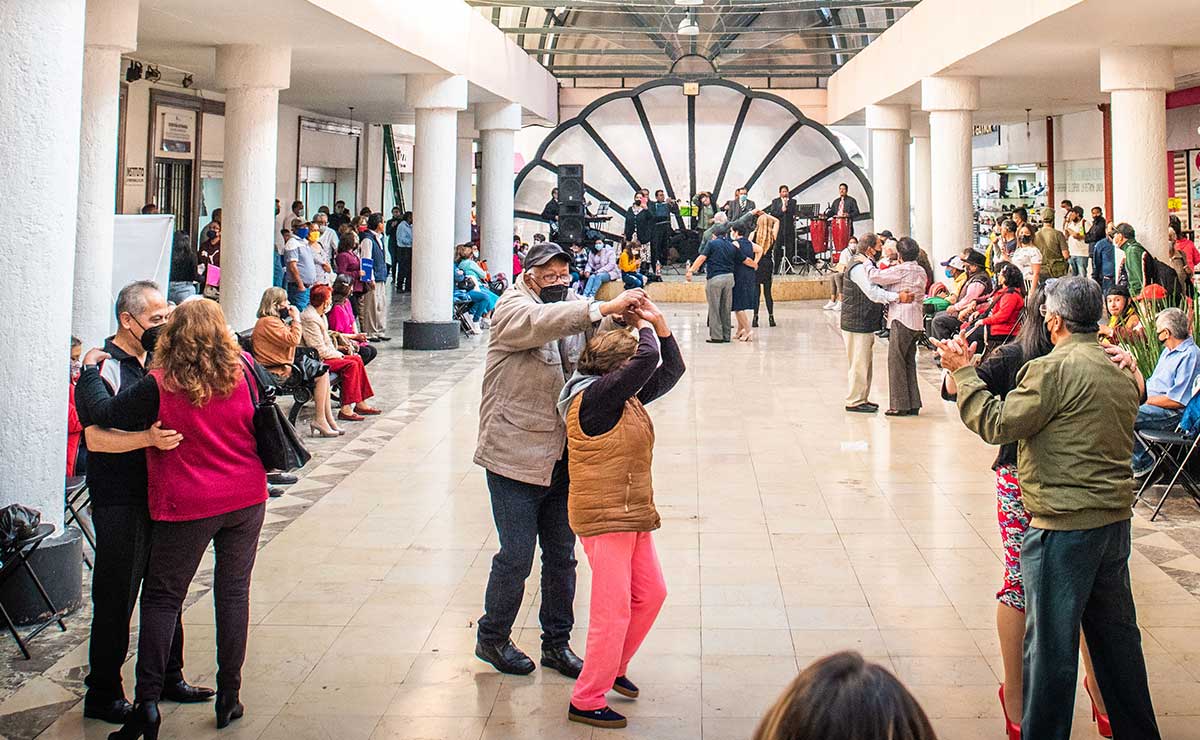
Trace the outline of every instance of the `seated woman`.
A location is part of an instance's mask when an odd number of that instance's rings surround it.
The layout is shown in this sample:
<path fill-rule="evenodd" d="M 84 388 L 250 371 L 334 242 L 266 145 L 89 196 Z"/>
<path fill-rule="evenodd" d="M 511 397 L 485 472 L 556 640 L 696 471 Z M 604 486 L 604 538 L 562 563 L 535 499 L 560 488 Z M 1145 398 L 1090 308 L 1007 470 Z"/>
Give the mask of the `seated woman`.
<path fill-rule="evenodd" d="M 355 354 L 347 354 L 338 350 L 330 334 L 325 314 L 331 306 L 331 288 L 326 285 L 317 285 L 312 288 L 309 306 L 300 315 L 304 345 L 317 350 L 319 357 L 335 372 L 341 376 L 340 386 L 342 407 L 336 418 L 340 421 L 362 421 L 365 415 L 376 415 L 382 413 L 378 409 L 367 405 L 364 401 L 374 395 L 361 357 Z"/>
<path fill-rule="evenodd" d="M 1108 315 L 1107 323 L 1101 325 L 1099 331 L 1101 343 L 1113 345 L 1141 336 L 1144 332 L 1137 309 L 1131 298 L 1127 287 L 1120 285 L 1113 285 L 1108 291 L 1106 298 L 1106 304 Z"/>
<path fill-rule="evenodd" d="M 1001 265 L 996 275 L 997 288 L 985 303 L 964 322 L 963 331 L 967 333 L 969 342 L 976 342 L 986 355 L 994 348 L 1006 343 L 1016 336 L 1025 302 L 1025 282 L 1022 270 L 1010 262 Z"/>
<path fill-rule="evenodd" d="M 303 354 L 297 367 L 295 353 L 303 338 L 299 311 L 288 302 L 286 290 L 272 286 L 264 291 L 257 314 L 258 318 L 251 337 L 254 358 L 281 384 L 299 372 L 301 382 L 313 384 L 315 412 L 309 426 L 312 436 L 335 437 L 345 433 L 336 425 L 331 404 L 329 366 Z"/>
<path fill-rule="evenodd" d="M 640 244 L 635 239 L 625 242 L 618 260 L 618 265 L 626 289 L 640 288 L 645 285 L 646 277 L 640 273 Z"/>
<path fill-rule="evenodd" d="M 462 270 L 466 276 L 473 279 L 475 287 L 467 291 L 479 294 L 471 296 L 474 301 L 480 298 L 485 299 L 483 313 L 475 318 L 476 328 L 487 328 L 490 323 L 489 317 L 500 297 L 489 289 L 488 273 L 475 261 L 478 255 L 476 247 L 471 244 L 462 244 L 455 247 L 455 267 Z"/>
<path fill-rule="evenodd" d="M 583 293 L 584 297 L 590 299 L 594 298 L 603 283 L 616 280 L 620 277 L 614 250 L 598 239 L 592 246 L 584 275 L 586 281 Z"/>
<path fill-rule="evenodd" d="M 454 267 L 453 299 L 455 303 L 467 302 L 471 303 L 469 320 L 467 326 L 467 333 L 471 335 L 477 335 L 481 333 L 482 329 L 490 324 L 487 315 L 493 305 L 490 292 L 480 289 L 476 278 L 468 275 L 460 268 Z"/>
<path fill-rule="evenodd" d="M 377 349 L 368 342 L 366 335 L 358 330 L 355 315 L 349 299 L 352 292 L 352 281 L 348 276 L 338 275 L 333 284 L 332 293 L 332 306 L 327 315 L 329 328 L 339 349 L 345 353 L 351 353 L 360 355 L 364 365 L 369 364 L 377 355 Z"/>

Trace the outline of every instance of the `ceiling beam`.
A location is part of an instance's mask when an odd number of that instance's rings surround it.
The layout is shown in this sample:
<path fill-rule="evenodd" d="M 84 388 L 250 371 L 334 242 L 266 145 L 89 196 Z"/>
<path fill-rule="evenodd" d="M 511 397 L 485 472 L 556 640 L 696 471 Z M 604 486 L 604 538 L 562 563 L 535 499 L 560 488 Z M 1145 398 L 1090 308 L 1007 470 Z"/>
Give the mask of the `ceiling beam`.
<path fill-rule="evenodd" d="M 717 42 L 711 47 L 705 55 L 711 61 L 715 60 L 735 40 L 761 16 L 763 8 L 759 6 L 756 10 L 748 10 L 731 25 L 732 32 L 723 34 Z"/>
<path fill-rule="evenodd" d="M 641 13 L 631 10 L 629 5 L 623 5 L 619 8 L 638 26 L 648 31 L 648 38 L 665 53 L 672 60 L 677 59 L 680 54 L 679 47 L 667 40 L 658 28 L 645 19 Z"/>
<path fill-rule="evenodd" d="M 823 56 L 852 55 L 866 47 L 853 47 L 849 49 L 807 49 L 775 47 L 738 47 L 736 48 L 726 48 L 722 53 L 727 56 L 740 55 L 767 54 L 785 56 Z M 658 56 L 662 50 L 657 48 L 636 49 L 616 48 L 594 49 L 578 49 L 560 48 L 552 51 L 535 50 L 537 54 L 561 56 L 565 55 L 586 56 Z"/>
<path fill-rule="evenodd" d="M 722 76 L 726 74 L 753 72 L 757 75 L 767 76 L 779 72 L 806 72 L 816 74 L 833 74 L 839 67 L 831 65 L 722 65 L 717 68 L 717 75 Z M 576 72 L 618 72 L 622 71 L 629 72 L 631 76 L 638 76 L 633 73 L 643 73 L 665 75 L 672 71 L 670 66 L 658 64 L 654 65 L 566 65 L 553 67 L 555 72 L 569 75 Z"/>
<path fill-rule="evenodd" d="M 813 26 L 811 27 L 789 28 L 773 27 L 747 28 L 740 31 L 738 35 L 765 33 L 784 34 L 803 37 L 824 37 L 834 34 L 849 34 L 870 36 L 883 34 L 887 29 L 883 27 L 823 26 Z M 508 34 L 545 35 L 554 34 L 566 36 L 571 35 L 619 34 L 624 35 L 646 35 L 658 32 L 641 28 L 619 27 L 581 27 L 570 26 L 558 28 L 538 28 L 500 27 L 501 32 Z"/>
<path fill-rule="evenodd" d="M 904 9 L 916 6 L 919 0 L 789 0 L 785 2 L 776 1 L 740 2 L 732 0 L 721 6 L 701 6 L 690 8 L 698 15 L 716 15 L 763 7 L 768 11 L 789 12 L 838 8 L 886 8 Z M 642 8 L 651 11 L 674 7 L 648 2 L 581 2 L 577 0 L 467 0 L 467 4 L 474 7 L 524 7 L 550 9 L 563 7 L 573 10 L 613 13 L 625 12 L 625 8 L 633 9 Z"/>

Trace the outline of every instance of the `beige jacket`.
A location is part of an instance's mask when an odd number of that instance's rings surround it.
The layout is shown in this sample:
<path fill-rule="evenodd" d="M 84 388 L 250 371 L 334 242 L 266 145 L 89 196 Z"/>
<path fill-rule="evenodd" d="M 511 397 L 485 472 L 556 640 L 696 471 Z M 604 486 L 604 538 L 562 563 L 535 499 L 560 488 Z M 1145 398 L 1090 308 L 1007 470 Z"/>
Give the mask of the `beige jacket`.
<path fill-rule="evenodd" d="M 322 360 L 340 358 L 344 355 L 336 347 L 330 335 L 326 317 L 310 305 L 300 315 L 302 331 L 302 342 L 304 346 L 315 349 Z"/>
<path fill-rule="evenodd" d="M 524 279 L 519 277 L 497 302 L 492 319 L 482 390 L 478 439 L 474 462 L 496 474 L 533 485 L 549 486 L 555 462 L 563 456 L 567 428 L 556 407 L 561 389 L 570 375 L 599 314 L 599 308 L 571 292 L 564 302 L 545 304 L 526 286 Z"/>

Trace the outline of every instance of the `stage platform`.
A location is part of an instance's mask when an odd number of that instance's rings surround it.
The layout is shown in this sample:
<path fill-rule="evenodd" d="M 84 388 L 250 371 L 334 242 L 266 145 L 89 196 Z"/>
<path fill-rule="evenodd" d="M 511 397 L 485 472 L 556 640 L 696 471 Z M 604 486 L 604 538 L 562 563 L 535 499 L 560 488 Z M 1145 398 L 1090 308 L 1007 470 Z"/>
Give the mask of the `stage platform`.
<path fill-rule="evenodd" d="M 705 303 L 705 278 L 696 275 L 691 283 L 685 281 L 682 269 L 677 271 L 673 268 L 663 270 L 663 281 L 648 284 L 647 290 L 652 300 L 664 303 Z M 830 273 L 820 274 L 811 272 L 805 275 L 775 275 L 773 282 L 772 294 L 775 301 L 795 301 L 819 299 L 828 300 L 830 293 Z M 621 282 L 610 282 L 603 285 L 597 296 L 601 300 L 607 300 L 617 295 L 621 289 Z"/>

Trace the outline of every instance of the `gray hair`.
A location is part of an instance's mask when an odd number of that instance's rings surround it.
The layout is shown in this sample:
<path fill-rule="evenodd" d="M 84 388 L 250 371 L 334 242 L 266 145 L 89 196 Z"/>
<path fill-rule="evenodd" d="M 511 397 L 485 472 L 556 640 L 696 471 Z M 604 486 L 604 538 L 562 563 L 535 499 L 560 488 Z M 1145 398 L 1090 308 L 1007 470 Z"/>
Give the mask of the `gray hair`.
<path fill-rule="evenodd" d="M 1057 315 L 1062 319 L 1067 330 L 1073 334 L 1096 333 L 1104 310 L 1104 302 L 1098 285 L 1087 277 L 1068 277 L 1049 282 L 1045 285 L 1046 297 L 1046 315 Z"/>
<path fill-rule="evenodd" d="M 137 316 L 144 312 L 148 305 L 147 294 L 151 291 L 160 292 L 160 288 L 155 282 L 148 280 L 140 280 L 128 284 L 121 289 L 116 300 L 115 313 L 118 320 L 122 313 L 128 313 L 132 316 Z"/>
<path fill-rule="evenodd" d="M 1189 319 L 1186 313 L 1177 307 L 1169 307 L 1157 314 L 1155 321 L 1156 329 L 1167 329 L 1173 338 L 1182 340 L 1188 338 L 1191 328 Z"/>
<path fill-rule="evenodd" d="M 728 217 L 726 213 L 722 211 L 716 213 L 713 217 L 713 222 L 719 224 L 728 222 Z"/>

